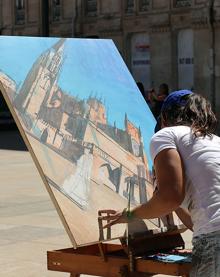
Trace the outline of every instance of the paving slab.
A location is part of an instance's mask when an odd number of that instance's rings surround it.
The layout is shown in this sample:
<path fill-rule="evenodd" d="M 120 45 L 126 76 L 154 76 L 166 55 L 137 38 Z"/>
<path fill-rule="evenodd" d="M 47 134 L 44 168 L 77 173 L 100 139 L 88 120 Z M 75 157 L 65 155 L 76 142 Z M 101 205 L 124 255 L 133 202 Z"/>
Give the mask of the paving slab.
<path fill-rule="evenodd" d="M 7 145 L 5 142 L 4 149 L 0 149 L 0 187 L 1 191 L 0 196 L 0 268 L 1 276 L 10 277 L 30 277 L 69 276 L 69 274 L 56 272 L 51 272 L 47 270 L 47 259 L 46 254 L 47 250 L 51 250 L 68 247 L 72 247 L 70 241 L 40 177 L 30 156 L 29 152 L 25 151 L 13 150 L 7 150 Z M 8 135 L 10 137 L 13 133 L 11 130 Z M 5 132 L 2 137 L 7 138 Z M 16 133 L 15 140 L 18 137 Z M 26 148 L 22 146 L 22 150 Z"/>

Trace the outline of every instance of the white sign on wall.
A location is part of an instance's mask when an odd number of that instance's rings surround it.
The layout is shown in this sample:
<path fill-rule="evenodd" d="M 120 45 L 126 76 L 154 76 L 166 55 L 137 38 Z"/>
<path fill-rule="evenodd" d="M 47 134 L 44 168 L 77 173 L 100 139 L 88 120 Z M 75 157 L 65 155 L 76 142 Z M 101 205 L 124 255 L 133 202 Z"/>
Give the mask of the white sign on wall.
<path fill-rule="evenodd" d="M 192 89 L 194 85 L 194 61 L 193 40 L 193 30 L 189 29 L 187 29 L 179 31 L 178 36 L 178 85 L 179 89 Z"/>
<path fill-rule="evenodd" d="M 131 39 L 131 68 L 132 74 L 136 82 L 142 82 L 146 91 L 147 90 L 151 87 L 151 74 L 150 53 L 150 46 L 149 35 L 145 33 L 137 33 L 139 34 L 134 34 Z"/>

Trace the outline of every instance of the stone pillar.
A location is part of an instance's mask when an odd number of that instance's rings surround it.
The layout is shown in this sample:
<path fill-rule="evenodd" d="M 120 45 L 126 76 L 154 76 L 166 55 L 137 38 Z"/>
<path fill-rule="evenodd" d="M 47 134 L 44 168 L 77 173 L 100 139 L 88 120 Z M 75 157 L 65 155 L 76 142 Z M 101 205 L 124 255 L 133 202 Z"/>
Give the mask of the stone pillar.
<path fill-rule="evenodd" d="M 171 33 L 169 29 L 170 28 L 160 28 L 162 29 L 153 30 L 151 34 L 150 33 L 151 57 L 151 70 L 152 82 L 153 86 L 157 89 L 161 83 L 167 83 L 171 89 L 173 84 L 172 79 L 172 44 Z"/>
<path fill-rule="evenodd" d="M 195 91 L 202 94 L 204 96 L 208 98 L 210 98 L 210 48 L 209 31 L 208 26 L 201 26 L 201 28 L 198 28 L 194 29 L 194 77 Z"/>

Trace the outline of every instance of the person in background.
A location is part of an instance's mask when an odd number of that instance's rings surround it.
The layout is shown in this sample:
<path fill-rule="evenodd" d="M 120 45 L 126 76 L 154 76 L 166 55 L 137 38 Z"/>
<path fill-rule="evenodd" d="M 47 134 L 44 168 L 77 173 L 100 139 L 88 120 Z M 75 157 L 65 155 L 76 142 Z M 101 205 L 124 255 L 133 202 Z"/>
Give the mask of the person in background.
<path fill-rule="evenodd" d="M 159 91 L 157 95 L 154 89 L 150 91 L 149 96 L 149 98 L 151 110 L 156 120 L 155 132 L 157 132 L 161 127 L 161 120 L 160 115 L 161 109 L 165 99 L 169 94 L 169 88 L 167 84 L 165 83 L 164 83 L 159 86 Z"/>
<path fill-rule="evenodd" d="M 220 276 L 220 138 L 214 134 L 217 126 L 217 121 L 210 104 L 207 100 L 200 95 L 187 90 L 182 90 L 171 93 L 165 100 L 161 112 L 161 123 L 162 129 L 155 133 L 151 140 L 151 156 L 153 161 L 157 183 L 157 190 L 149 201 L 136 207 L 130 211 L 126 210 L 120 211 L 109 210 L 110 212 L 109 216 L 102 217 L 102 219 L 111 221 L 105 226 L 110 226 L 114 224 L 128 222 L 133 218 L 148 219 L 160 217 L 174 211 L 186 226 L 193 231 L 193 250 L 192 269 L 190 273 L 190 277 L 215 277 Z"/>
<path fill-rule="evenodd" d="M 159 87 L 159 90 L 157 94 L 153 88 L 149 93 L 149 100 L 151 104 L 151 109 L 153 114 L 156 119 L 159 117 L 163 103 L 166 97 L 168 96 L 169 92 L 169 88 L 167 84 L 166 83 L 162 83 Z"/>

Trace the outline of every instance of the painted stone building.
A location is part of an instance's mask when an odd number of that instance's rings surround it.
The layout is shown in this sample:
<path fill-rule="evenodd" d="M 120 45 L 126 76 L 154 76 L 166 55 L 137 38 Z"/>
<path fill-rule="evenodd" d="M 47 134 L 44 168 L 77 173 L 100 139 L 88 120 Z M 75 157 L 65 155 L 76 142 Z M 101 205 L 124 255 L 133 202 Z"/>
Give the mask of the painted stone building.
<path fill-rule="evenodd" d="M 54 164 L 59 168 L 60 162 L 55 163 L 52 158 L 55 154 L 59 156 L 59 160 L 68 163 L 77 168 L 76 173 L 84 167 L 84 160 L 91 159 L 89 163 L 91 166 L 91 180 L 98 184 L 104 185 L 119 194 L 125 198 L 129 197 L 129 190 L 131 186 L 131 193 L 130 195 L 132 203 L 144 203 L 152 191 L 151 180 L 151 174 L 143 143 L 143 139 L 140 127 L 135 126 L 129 119 L 126 113 L 124 116 L 124 124 L 123 128 L 117 128 L 117 122 L 111 125 L 109 122 L 104 101 L 91 93 L 89 97 L 85 98 L 80 98 L 75 94 L 67 93 L 59 86 L 58 81 L 62 67 L 65 54 L 64 55 L 65 38 L 61 38 L 51 47 L 40 54 L 33 64 L 19 89 L 16 85 L 12 88 L 8 86 L 8 79 L 13 83 L 9 78 L 5 81 L 5 74 L 0 74 L 0 81 L 4 83 L 7 90 L 11 88 L 13 92 L 9 94 L 10 99 L 13 103 L 17 114 L 27 135 L 32 142 L 31 147 L 35 150 L 37 158 L 41 161 L 41 165 L 45 163 L 45 153 L 47 153 L 46 160 L 51 162 L 49 168 L 53 168 Z M 63 192 L 63 188 L 59 185 L 62 181 L 57 182 L 56 178 L 45 165 L 45 173 L 50 183 L 58 189 Z M 64 180 L 66 177 L 64 173 L 60 173 L 60 178 Z M 84 205 L 77 202 L 80 207 Z"/>
<path fill-rule="evenodd" d="M 109 38 L 113 39 L 135 79 L 143 83 L 146 91 L 152 87 L 158 88 L 160 83 L 167 83 L 171 90 L 179 88 L 192 88 L 206 96 L 210 99 L 218 114 L 220 114 L 220 97 L 218 93 L 220 85 L 220 0 L 209 1 L 204 0 L 79 0 L 0 0 L 1 35 L 56 36 L 71 37 Z"/>

